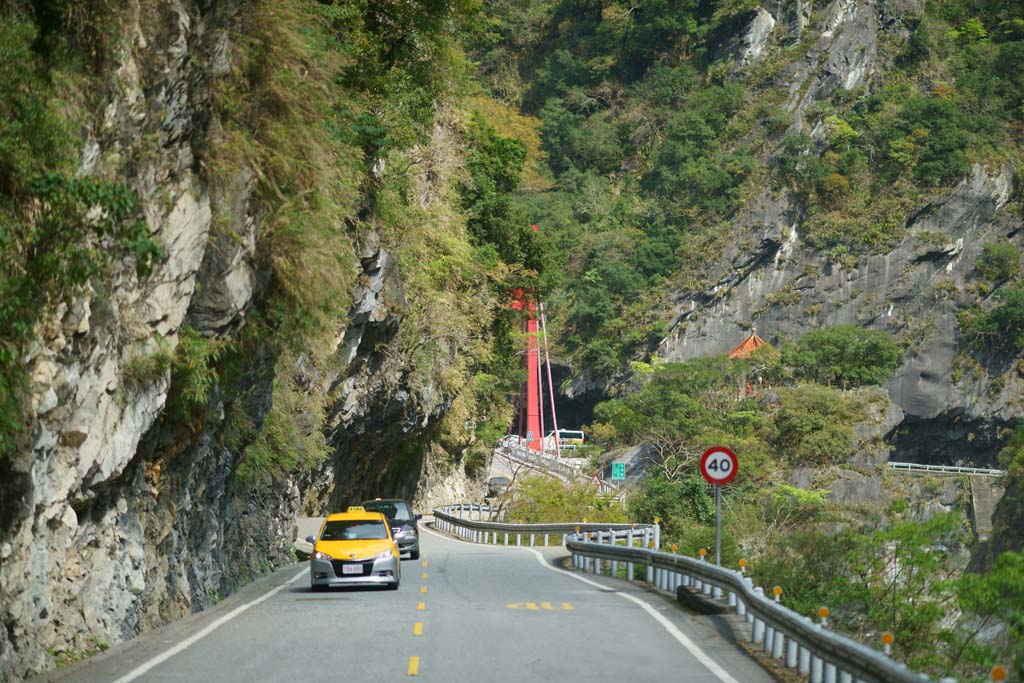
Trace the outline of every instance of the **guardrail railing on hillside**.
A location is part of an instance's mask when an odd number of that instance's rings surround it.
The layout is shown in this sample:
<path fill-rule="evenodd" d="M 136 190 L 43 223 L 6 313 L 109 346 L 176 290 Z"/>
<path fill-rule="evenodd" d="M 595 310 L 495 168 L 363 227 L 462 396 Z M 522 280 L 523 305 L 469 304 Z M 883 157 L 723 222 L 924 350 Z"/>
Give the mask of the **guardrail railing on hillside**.
<path fill-rule="evenodd" d="M 954 466 L 932 465 L 903 462 L 889 462 L 891 469 L 921 472 L 931 472 L 955 474 L 962 474 L 988 476 L 1002 476 L 1006 473 L 1003 470 L 993 469 Z"/>
<path fill-rule="evenodd" d="M 556 458 L 539 451 L 531 449 L 523 445 L 506 441 L 495 450 L 517 461 L 535 465 L 547 471 L 552 472 L 573 480 L 587 481 L 593 479 L 582 473 L 580 465 L 586 459 L 578 458 Z M 601 493 L 615 495 L 619 493 L 618 487 L 610 482 L 600 479 L 596 481 Z"/>
<path fill-rule="evenodd" d="M 501 537 L 505 545 L 524 545 L 523 540 L 529 538 L 529 545 L 549 544 L 549 536 L 558 537 L 571 554 L 573 566 L 580 571 L 617 576 L 624 567 L 626 580 L 634 581 L 634 567 L 643 567 L 646 581 L 655 588 L 675 594 L 681 586 L 711 598 L 721 598 L 750 624 L 751 640 L 773 658 L 809 677 L 810 683 L 849 683 L 855 680 L 867 683 L 922 683 L 931 679 L 912 671 L 878 651 L 831 631 L 765 596 L 762 588 L 754 587 L 751 579 L 739 572 L 717 566 L 703 560 L 659 551 L 660 530 L 657 525 L 582 523 L 540 524 L 515 524 L 483 521 L 481 506 L 453 506 L 434 510 L 435 526 L 471 542 L 493 544 Z M 478 509 L 477 520 L 471 519 L 474 508 Z M 942 683 L 956 683 L 951 679 L 944 679 Z"/>

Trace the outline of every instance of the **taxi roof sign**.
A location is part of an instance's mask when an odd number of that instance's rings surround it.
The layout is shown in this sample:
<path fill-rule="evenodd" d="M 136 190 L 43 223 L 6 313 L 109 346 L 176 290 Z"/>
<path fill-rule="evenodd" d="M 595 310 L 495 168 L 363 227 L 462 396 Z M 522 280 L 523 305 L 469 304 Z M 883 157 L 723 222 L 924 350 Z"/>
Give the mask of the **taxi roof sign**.
<path fill-rule="evenodd" d="M 364 507 L 362 506 L 350 506 L 347 508 L 347 512 L 364 512 L 366 511 Z"/>

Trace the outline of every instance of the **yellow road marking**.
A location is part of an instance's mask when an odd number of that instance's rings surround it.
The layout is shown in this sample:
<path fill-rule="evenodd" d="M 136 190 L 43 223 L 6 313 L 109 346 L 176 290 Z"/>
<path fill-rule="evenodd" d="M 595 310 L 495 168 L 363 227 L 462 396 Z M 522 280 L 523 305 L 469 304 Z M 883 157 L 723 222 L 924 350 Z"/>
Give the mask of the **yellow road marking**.
<path fill-rule="evenodd" d="M 426 573 L 422 573 L 421 578 L 421 579 L 425 580 L 428 578 L 428 574 Z"/>
<path fill-rule="evenodd" d="M 407 674 L 409 676 L 418 676 L 419 670 L 419 656 L 411 656 L 409 659 Z"/>
<path fill-rule="evenodd" d="M 529 602 L 511 603 L 506 606 L 509 609 L 524 609 L 532 611 L 544 610 L 547 611 L 569 611 L 575 609 L 570 602 L 563 602 L 557 607 L 551 602 L 544 601 L 539 603 L 533 602 Z"/>
<path fill-rule="evenodd" d="M 523 609 L 534 610 L 534 611 L 539 609 L 537 603 L 533 602 L 523 602 L 521 603 L 511 603 L 507 605 L 507 608 L 512 609 Z"/>
<path fill-rule="evenodd" d="M 419 602 L 417 606 L 417 610 L 420 611 L 424 611 L 426 606 L 424 602 Z"/>
<path fill-rule="evenodd" d="M 420 593 L 426 593 L 427 591 L 427 587 L 428 586 L 424 585 L 420 587 Z"/>
<path fill-rule="evenodd" d="M 428 563 L 427 561 L 423 561 L 421 564 L 423 568 L 427 568 L 428 567 Z"/>
<path fill-rule="evenodd" d="M 413 636 L 421 636 L 423 633 L 423 622 L 415 622 L 413 632 Z"/>

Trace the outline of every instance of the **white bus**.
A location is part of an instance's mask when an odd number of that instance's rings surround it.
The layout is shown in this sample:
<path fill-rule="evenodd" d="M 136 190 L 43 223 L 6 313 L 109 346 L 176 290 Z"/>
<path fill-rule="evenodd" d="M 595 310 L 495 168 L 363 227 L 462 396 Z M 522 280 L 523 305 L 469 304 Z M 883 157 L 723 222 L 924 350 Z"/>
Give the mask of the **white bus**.
<path fill-rule="evenodd" d="M 568 450 L 575 450 L 583 445 L 585 440 L 584 432 L 579 430 L 559 429 L 557 433 L 558 445 L 559 449 L 563 451 Z M 545 451 L 555 451 L 555 432 L 551 431 L 544 439 L 544 447 Z"/>

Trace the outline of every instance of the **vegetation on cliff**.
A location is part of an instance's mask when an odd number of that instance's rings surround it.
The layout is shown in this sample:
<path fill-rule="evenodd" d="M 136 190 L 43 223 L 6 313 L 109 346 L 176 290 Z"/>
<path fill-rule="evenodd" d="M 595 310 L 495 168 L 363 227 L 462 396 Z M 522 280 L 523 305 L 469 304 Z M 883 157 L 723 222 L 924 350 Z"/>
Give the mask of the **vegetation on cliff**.
<path fill-rule="evenodd" d="M 547 297 L 556 302 L 558 341 L 591 373 L 608 376 L 663 337 L 662 292 L 706 286 L 713 258 L 730 239 L 742 239 L 733 225 L 745 203 L 764 192 L 792 195 L 799 204 L 801 239 L 841 265 L 860 253 L 883 250 L 903 237 L 908 212 L 960 181 L 974 162 L 994 166 L 1022 159 L 1017 129 L 1024 116 L 1020 63 L 1024 56 L 1024 11 L 1018 4 L 981 0 L 923 3 L 920 12 L 900 15 L 877 44 L 882 68 L 867 88 L 841 89 L 811 107 L 800 123 L 793 113 L 791 86 L 801 83 L 801 62 L 819 37 L 815 19 L 802 35 L 787 37 L 787 29 L 778 27 L 761 58 L 748 68 L 734 69 L 728 44 L 745 28 L 758 4 L 744 1 L 654 0 L 631 5 L 599 0 L 537 0 L 487 3 L 485 31 L 473 43 L 484 84 L 493 95 L 538 116 L 554 188 L 519 198 L 534 221 L 551 234 L 560 267 L 548 270 Z M 982 272 L 998 276 L 1010 272 L 989 259 Z"/>
<path fill-rule="evenodd" d="M 96 53 L 85 35 L 73 42 L 43 22 L 40 27 L 18 12 L 1 12 L 0 17 L 0 458 L 19 446 L 26 427 L 25 405 L 27 393 L 23 359 L 35 337 L 36 325 L 54 314 L 61 304 L 70 304 L 77 290 L 92 279 L 106 275 L 116 259 L 133 259 L 139 276 L 145 276 L 162 251 L 141 220 L 135 196 L 119 179 L 75 176 L 75 164 L 81 143 L 68 113 L 82 114 L 86 102 L 81 89 L 96 74 L 86 57 Z"/>

